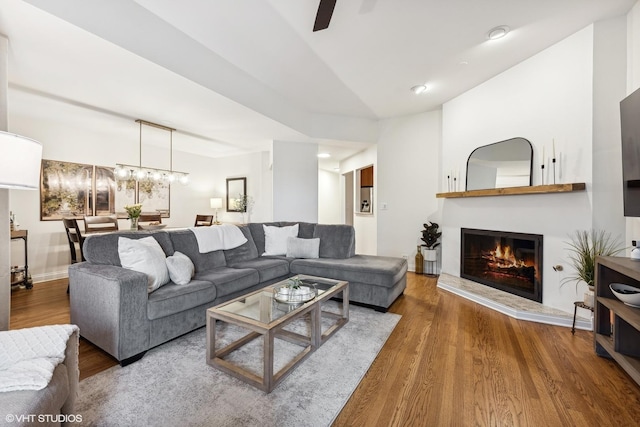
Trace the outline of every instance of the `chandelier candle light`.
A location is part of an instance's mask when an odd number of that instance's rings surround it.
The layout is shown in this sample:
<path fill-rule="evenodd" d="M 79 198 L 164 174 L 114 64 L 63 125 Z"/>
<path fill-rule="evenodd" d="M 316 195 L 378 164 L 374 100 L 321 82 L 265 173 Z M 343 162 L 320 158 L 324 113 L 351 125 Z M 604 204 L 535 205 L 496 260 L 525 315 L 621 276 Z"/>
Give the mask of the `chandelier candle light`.
<path fill-rule="evenodd" d="M 135 121 L 140 124 L 139 139 L 139 165 L 135 166 L 121 163 L 117 163 L 114 172 L 116 179 L 141 181 L 146 180 L 159 182 L 164 181 L 171 183 L 178 181 L 185 185 L 189 183 L 189 174 L 184 172 L 173 171 L 173 161 L 172 156 L 173 152 L 172 135 L 176 129 L 139 119 Z M 168 131 L 170 134 L 169 159 L 169 169 L 161 169 L 142 166 L 142 125 L 151 126 Z"/>

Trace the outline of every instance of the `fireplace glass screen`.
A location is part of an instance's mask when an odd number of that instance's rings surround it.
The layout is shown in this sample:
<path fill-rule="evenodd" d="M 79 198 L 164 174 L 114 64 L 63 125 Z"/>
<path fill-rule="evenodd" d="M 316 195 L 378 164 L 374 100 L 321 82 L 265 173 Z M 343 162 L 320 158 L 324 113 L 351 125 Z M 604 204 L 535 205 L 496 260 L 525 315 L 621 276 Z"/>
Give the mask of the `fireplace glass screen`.
<path fill-rule="evenodd" d="M 461 277 L 523 297 L 542 303 L 542 257 L 543 235 L 472 229 L 462 228 L 461 233 Z"/>

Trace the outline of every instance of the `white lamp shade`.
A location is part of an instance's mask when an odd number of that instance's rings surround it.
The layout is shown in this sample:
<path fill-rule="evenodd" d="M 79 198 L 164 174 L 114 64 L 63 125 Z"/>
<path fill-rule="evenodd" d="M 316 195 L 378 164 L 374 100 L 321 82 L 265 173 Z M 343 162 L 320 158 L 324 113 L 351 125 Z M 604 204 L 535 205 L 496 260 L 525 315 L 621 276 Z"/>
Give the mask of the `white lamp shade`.
<path fill-rule="evenodd" d="M 222 208 L 222 199 L 219 197 L 214 197 L 210 199 L 211 205 L 211 209 L 218 209 Z"/>
<path fill-rule="evenodd" d="M 2 154 L 0 157 L 0 188 L 17 189 L 38 189 L 39 185 L 42 154 L 42 145 L 38 142 L 29 138 L 5 132 L 0 131 L 0 151 Z"/>
<path fill-rule="evenodd" d="M 211 198 L 210 201 L 210 207 L 213 209 L 217 209 L 222 208 L 222 198 Z"/>

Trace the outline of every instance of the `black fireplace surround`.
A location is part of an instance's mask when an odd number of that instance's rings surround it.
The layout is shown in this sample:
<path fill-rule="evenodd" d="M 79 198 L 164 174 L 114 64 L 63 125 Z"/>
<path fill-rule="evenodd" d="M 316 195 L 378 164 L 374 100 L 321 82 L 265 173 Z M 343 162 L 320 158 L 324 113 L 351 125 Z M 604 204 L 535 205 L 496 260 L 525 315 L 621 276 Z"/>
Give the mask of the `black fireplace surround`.
<path fill-rule="evenodd" d="M 498 231 L 461 228 L 461 250 L 460 265 L 461 277 L 538 302 L 542 303 L 542 270 L 543 235 Z"/>

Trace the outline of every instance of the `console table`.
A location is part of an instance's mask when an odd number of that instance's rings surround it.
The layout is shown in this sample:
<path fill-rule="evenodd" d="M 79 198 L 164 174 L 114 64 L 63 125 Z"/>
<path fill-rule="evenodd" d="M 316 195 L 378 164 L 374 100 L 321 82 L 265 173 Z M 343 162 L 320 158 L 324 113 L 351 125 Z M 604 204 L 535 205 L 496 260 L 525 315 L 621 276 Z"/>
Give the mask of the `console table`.
<path fill-rule="evenodd" d="M 31 289 L 33 286 L 32 282 L 29 277 L 28 268 L 28 230 L 11 230 L 11 240 L 23 240 L 24 246 L 24 266 L 15 268 L 13 266 L 10 272 L 15 273 L 22 272 L 23 276 L 21 280 L 11 281 L 11 286 L 23 284 L 27 289 Z"/>

